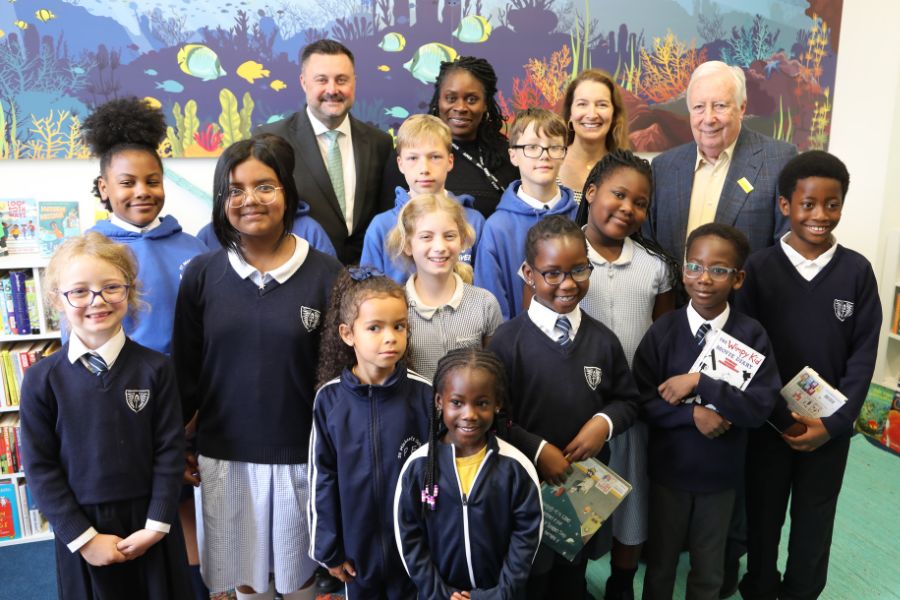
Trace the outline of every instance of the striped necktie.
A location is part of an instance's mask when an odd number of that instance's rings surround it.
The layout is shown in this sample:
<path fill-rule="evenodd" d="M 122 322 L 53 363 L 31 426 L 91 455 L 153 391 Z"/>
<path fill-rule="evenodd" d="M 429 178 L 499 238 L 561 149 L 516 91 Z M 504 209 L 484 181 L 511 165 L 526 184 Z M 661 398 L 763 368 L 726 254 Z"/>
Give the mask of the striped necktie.
<path fill-rule="evenodd" d="M 338 138 L 342 133 L 336 130 L 329 130 L 324 133 L 329 142 L 327 153 L 326 167 L 336 196 L 342 213 L 346 218 L 346 203 L 341 151 L 338 142 Z"/>
<path fill-rule="evenodd" d="M 83 354 L 84 363 L 89 371 L 96 376 L 100 376 L 108 371 L 108 365 L 102 357 L 96 354 L 90 353 Z"/>
<path fill-rule="evenodd" d="M 705 321 L 698 329 L 695 335 L 695 340 L 698 346 L 702 348 L 705 344 L 706 335 L 711 330 L 711 324 Z"/>
<path fill-rule="evenodd" d="M 569 336 L 571 329 L 571 324 L 567 317 L 562 316 L 557 319 L 555 326 L 557 330 L 561 330 L 562 334 L 558 337 L 556 341 L 561 347 L 565 348 L 569 346 L 572 342 Z"/>

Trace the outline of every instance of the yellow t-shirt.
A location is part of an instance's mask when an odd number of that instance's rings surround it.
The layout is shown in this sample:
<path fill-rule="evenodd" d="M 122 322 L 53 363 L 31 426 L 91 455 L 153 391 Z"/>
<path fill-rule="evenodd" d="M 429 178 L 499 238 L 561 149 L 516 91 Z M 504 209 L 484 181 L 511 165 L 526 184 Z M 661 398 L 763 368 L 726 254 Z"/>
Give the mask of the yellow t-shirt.
<path fill-rule="evenodd" d="M 473 483 L 479 467 L 486 455 L 487 445 L 471 456 L 456 458 L 455 461 L 463 494 L 468 495 Z"/>

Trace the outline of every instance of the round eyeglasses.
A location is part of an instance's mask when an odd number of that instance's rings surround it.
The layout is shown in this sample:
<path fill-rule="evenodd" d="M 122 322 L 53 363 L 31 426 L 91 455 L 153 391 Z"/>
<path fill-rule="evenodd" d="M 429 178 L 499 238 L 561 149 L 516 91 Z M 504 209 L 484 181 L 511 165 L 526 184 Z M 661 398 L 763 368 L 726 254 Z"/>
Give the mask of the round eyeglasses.
<path fill-rule="evenodd" d="M 576 283 L 580 283 L 588 280 L 594 267 L 592 264 L 587 264 L 575 268 L 569 271 L 554 270 L 542 271 L 537 271 L 548 285 L 558 285 L 562 284 L 566 277 L 571 276 Z"/>
<path fill-rule="evenodd" d="M 556 160 L 563 159 L 566 155 L 567 151 L 567 147 L 562 145 L 555 145 L 547 147 L 536 144 L 527 144 L 523 145 L 511 145 L 510 148 L 515 149 L 521 149 L 526 158 L 539 159 L 543 154 L 545 150 L 549 157 Z"/>
<path fill-rule="evenodd" d="M 229 208 L 241 208 L 246 203 L 249 196 L 252 195 L 259 204 L 266 205 L 273 203 L 276 199 L 278 190 L 283 190 L 283 187 L 274 186 L 269 184 L 262 184 L 248 191 L 240 188 L 233 187 L 226 192 Z"/>
<path fill-rule="evenodd" d="M 75 308 L 85 308 L 91 306 L 98 295 L 103 301 L 109 304 L 116 304 L 126 300 L 129 290 L 131 286 L 126 284 L 109 284 L 96 291 L 86 288 L 75 288 L 64 292 L 60 292 L 71 306 Z"/>
<path fill-rule="evenodd" d="M 701 277 L 704 272 L 707 272 L 712 280 L 717 281 L 725 281 L 731 274 L 739 272 L 737 268 L 718 266 L 704 266 L 697 263 L 688 262 L 683 265 L 683 273 L 687 278 L 694 279 Z"/>

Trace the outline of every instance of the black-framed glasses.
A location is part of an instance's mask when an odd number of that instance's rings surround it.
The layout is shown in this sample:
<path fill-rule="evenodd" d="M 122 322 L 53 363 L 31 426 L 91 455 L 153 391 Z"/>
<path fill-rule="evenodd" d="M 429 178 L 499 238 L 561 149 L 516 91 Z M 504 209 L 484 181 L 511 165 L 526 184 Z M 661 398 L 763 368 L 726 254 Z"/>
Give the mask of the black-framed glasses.
<path fill-rule="evenodd" d="M 85 308 L 92 305 L 95 298 L 99 295 L 102 300 L 109 304 L 116 304 L 126 300 L 130 286 L 126 284 L 107 284 L 99 290 L 92 290 L 88 288 L 75 288 L 64 292 L 60 292 L 71 306 L 75 308 Z"/>
<path fill-rule="evenodd" d="M 551 159 L 563 159 L 566 155 L 567 151 L 567 147 L 563 145 L 555 145 L 547 147 L 536 144 L 526 144 L 524 145 L 511 145 L 510 148 L 515 149 L 521 149 L 525 157 L 535 159 L 540 158 L 543 154 L 545 150 Z"/>
<path fill-rule="evenodd" d="M 569 271 L 554 270 L 542 271 L 537 271 L 548 285 L 559 285 L 564 281 L 566 277 L 571 276 L 576 283 L 580 283 L 589 279 L 594 267 L 592 264 L 587 264 L 575 268 Z"/>
<path fill-rule="evenodd" d="M 739 272 L 738 268 L 719 266 L 704 266 L 697 263 L 688 262 L 683 265 L 683 272 L 685 276 L 691 279 L 696 279 L 702 276 L 703 272 L 707 272 L 712 280 L 719 281 L 725 281 L 731 274 Z"/>
<path fill-rule="evenodd" d="M 247 199 L 251 194 L 259 204 L 266 205 L 273 203 L 277 197 L 277 191 L 284 188 L 268 184 L 262 184 L 249 191 L 241 188 L 233 187 L 226 192 L 229 208 L 240 208 L 246 203 Z"/>

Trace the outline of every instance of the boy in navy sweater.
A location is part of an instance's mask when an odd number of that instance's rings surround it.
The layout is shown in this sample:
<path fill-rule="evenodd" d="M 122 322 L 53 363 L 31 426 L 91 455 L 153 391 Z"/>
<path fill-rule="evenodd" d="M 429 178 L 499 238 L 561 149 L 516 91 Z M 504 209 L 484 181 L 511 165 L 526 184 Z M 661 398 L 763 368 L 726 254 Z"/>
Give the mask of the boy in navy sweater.
<path fill-rule="evenodd" d="M 731 226 L 712 223 L 697 228 L 689 235 L 682 280 L 691 299 L 689 305 L 660 317 L 648 331 L 636 351 L 633 368 L 649 429 L 648 468 L 651 484 L 647 562 L 643 596 L 645 600 L 671 599 L 679 553 L 686 544 L 690 552 L 691 568 L 687 584 L 687 598 L 717 600 L 723 576 L 723 556 L 736 490 L 742 476 L 746 438 L 745 429 L 760 426 L 772 409 L 780 383 L 768 337 L 759 323 L 729 308 L 728 295 L 741 287 L 745 276 L 741 268 L 750 250 L 745 235 Z M 703 348 L 707 334 L 721 329 L 766 357 L 744 391 L 704 373 L 688 372 Z"/>
<path fill-rule="evenodd" d="M 770 334 L 782 381 L 787 382 L 807 365 L 847 397 L 847 402 L 831 416 L 813 419 L 791 413 L 780 397 L 769 420 L 773 424 L 750 432 L 747 461 L 748 571 L 739 588 L 744 599 L 816 599 L 825 586 L 834 518 L 853 427 L 873 374 L 882 315 L 873 268 L 862 255 L 836 244 L 831 232 L 838 225 L 849 182 L 847 168 L 837 157 L 817 150 L 799 155 L 786 164 L 779 178 L 781 212 L 790 219 L 791 229 L 778 244 L 755 254 L 747 263 L 747 283 L 735 300 L 739 309 L 760 320 Z M 791 500 L 791 527 L 787 567 L 782 579 L 777 569 L 779 540 L 789 496 Z"/>

